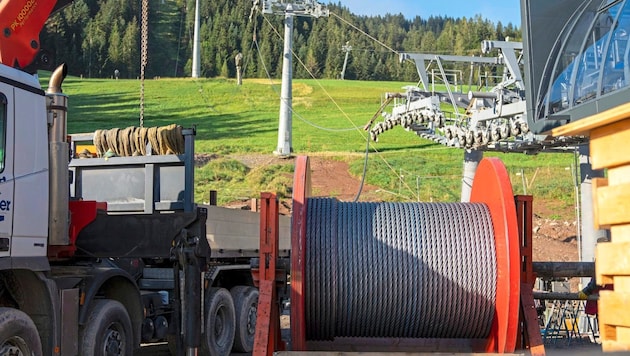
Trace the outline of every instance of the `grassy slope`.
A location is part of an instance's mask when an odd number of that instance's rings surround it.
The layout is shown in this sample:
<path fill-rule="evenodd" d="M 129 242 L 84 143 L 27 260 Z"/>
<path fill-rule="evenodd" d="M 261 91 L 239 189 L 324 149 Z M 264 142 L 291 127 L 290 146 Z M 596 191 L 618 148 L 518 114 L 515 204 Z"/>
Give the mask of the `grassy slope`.
<path fill-rule="evenodd" d="M 196 149 L 198 153 L 213 153 L 222 155 L 244 153 L 269 154 L 276 148 L 280 82 L 271 83 L 267 80 L 246 79 L 242 87 L 236 86 L 233 80 L 219 79 L 162 79 L 145 81 L 145 126 L 167 125 L 174 122 L 186 127 L 196 124 L 198 131 Z M 324 152 L 349 162 L 353 173 L 360 177 L 363 166 L 362 154 L 365 148 L 365 136 L 361 129 L 380 106 L 382 94 L 389 91 L 397 91 L 409 83 L 295 80 L 294 87 L 293 147 L 297 154 Z M 461 184 L 462 150 L 448 149 L 421 139 L 409 132 L 397 128 L 380 136 L 379 142 L 373 145 L 369 168 L 367 182 L 382 187 L 386 200 L 417 200 L 454 201 L 458 199 Z M 139 124 L 139 81 L 68 78 L 64 90 L 70 96 L 69 133 L 86 132 L 100 128 L 123 127 Z M 535 156 L 487 153 L 486 156 L 500 156 L 508 167 L 516 193 L 532 193 L 544 201 L 553 201 L 559 217 L 572 206 L 574 198 L 571 169 L 574 157 L 570 154 L 543 154 Z M 226 161 L 198 170 L 198 197 L 203 197 L 209 188 L 235 192 L 233 197 L 223 197 L 227 200 L 245 195 L 255 196 L 260 189 L 270 189 L 268 180 L 260 177 L 248 179 L 249 171 L 235 162 Z M 324 131 L 304 122 L 300 117 L 318 126 L 335 129 L 360 128 L 350 131 Z M 269 167 L 263 174 L 272 175 L 284 169 Z M 279 190 L 286 181 L 276 183 Z"/>

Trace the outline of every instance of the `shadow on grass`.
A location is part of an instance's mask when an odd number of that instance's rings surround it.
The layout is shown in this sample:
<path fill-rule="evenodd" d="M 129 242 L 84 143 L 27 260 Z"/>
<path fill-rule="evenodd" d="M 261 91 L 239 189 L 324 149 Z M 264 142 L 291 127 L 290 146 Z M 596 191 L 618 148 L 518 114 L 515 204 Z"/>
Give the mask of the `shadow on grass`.
<path fill-rule="evenodd" d="M 156 115 L 155 104 L 149 103 L 146 107 L 144 121 L 144 126 L 162 126 L 176 123 L 184 127 L 197 126 L 198 139 L 206 140 L 219 139 L 233 139 L 247 137 L 255 137 L 261 134 L 275 132 L 277 128 L 275 120 L 261 118 L 262 113 L 252 113 L 248 116 L 218 113 L 207 108 L 205 104 L 200 104 L 185 108 L 186 111 L 191 111 L 197 113 L 182 118 L 182 110 L 175 108 L 162 109 Z M 117 127 L 139 126 L 139 99 L 132 98 L 124 94 L 115 94 L 89 95 L 75 94 L 70 102 L 69 115 L 69 132 L 89 132 L 99 129 L 105 129 Z M 99 109 L 95 113 L 95 108 Z"/>

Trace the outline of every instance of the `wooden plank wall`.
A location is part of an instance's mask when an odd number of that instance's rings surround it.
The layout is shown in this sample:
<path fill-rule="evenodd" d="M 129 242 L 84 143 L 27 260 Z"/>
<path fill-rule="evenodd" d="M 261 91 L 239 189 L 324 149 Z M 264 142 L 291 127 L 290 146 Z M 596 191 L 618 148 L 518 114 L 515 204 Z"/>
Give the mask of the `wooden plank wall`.
<path fill-rule="evenodd" d="M 630 141 L 630 104 L 622 106 L 564 126 L 553 131 L 555 136 L 570 135 L 590 135 L 590 150 L 593 169 L 607 169 L 607 178 L 593 180 L 594 220 L 596 227 L 611 228 L 611 243 L 598 243 L 596 254 L 596 278 L 599 285 L 614 285 L 614 291 L 601 291 L 598 309 L 602 347 L 605 352 L 630 351 L 630 150 L 627 145 Z"/>

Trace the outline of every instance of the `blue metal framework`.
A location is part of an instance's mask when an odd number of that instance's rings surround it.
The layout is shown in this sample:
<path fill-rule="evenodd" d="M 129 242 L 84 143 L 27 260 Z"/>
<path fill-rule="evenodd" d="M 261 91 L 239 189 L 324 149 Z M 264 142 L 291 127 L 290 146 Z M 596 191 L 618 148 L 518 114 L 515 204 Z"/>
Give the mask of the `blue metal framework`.
<path fill-rule="evenodd" d="M 569 15 L 560 27 L 556 25 L 557 34 L 541 31 L 549 21 L 553 5 L 542 5 L 536 0 L 523 0 L 527 51 L 534 54 L 530 59 L 528 76 L 531 80 L 528 96 L 530 112 L 528 116 L 532 122 L 531 128 L 536 132 L 542 132 L 559 125 L 580 119 L 627 102 L 630 85 L 630 47 L 628 42 L 630 38 L 630 0 L 611 0 L 551 1 L 557 4 L 567 4 L 563 12 Z M 546 64 L 541 62 L 541 52 L 548 47 Z"/>

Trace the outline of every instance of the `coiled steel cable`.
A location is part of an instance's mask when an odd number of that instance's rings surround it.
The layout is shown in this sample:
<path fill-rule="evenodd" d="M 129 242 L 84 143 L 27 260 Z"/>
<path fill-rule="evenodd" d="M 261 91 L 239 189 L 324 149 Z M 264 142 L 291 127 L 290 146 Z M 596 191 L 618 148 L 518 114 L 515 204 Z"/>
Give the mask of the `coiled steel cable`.
<path fill-rule="evenodd" d="M 489 335 L 494 315 L 496 292 L 497 268 L 493 228 L 489 211 L 485 204 L 457 203 L 344 203 L 332 198 L 309 198 L 308 202 L 305 294 L 307 339 L 317 341 L 332 340 L 336 337 L 467 338 L 483 338 Z"/>

